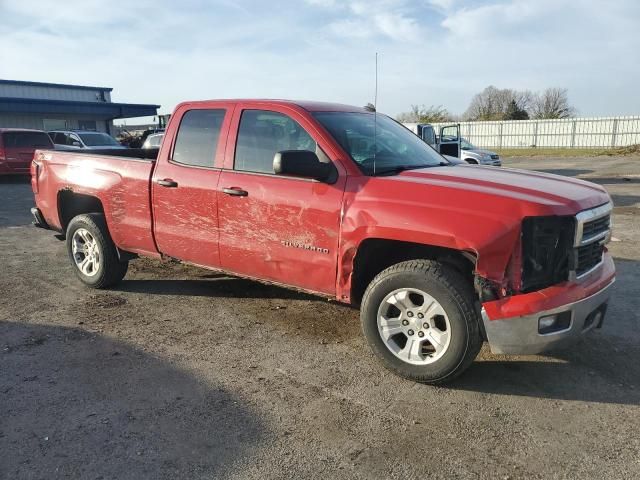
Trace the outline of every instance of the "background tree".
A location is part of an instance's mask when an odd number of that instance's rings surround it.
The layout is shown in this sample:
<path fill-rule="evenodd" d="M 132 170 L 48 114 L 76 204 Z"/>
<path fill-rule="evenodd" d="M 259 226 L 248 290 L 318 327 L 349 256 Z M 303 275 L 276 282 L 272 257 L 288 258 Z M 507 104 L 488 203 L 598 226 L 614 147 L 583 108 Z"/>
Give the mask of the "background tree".
<path fill-rule="evenodd" d="M 541 93 L 535 96 L 532 103 L 532 114 L 533 118 L 542 119 L 555 119 L 570 118 L 575 116 L 576 110 L 570 104 L 568 98 L 568 93 L 567 89 L 554 87 L 555 88 L 548 88 Z"/>
<path fill-rule="evenodd" d="M 400 113 L 397 117 L 397 121 L 402 122 L 429 123 L 436 123 L 450 121 L 452 118 L 451 114 L 442 105 L 438 106 L 432 105 L 428 107 L 424 105 L 411 105 L 411 112 Z"/>
<path fill-rule="evenodd" d="M 529 90 L 520 91 L 509 89 L 499 89 L 494 86 L 489 86 L 473 97 L 470 105 L 464 115 L 464 118 L 468 120 L 502 120 L 506 119 L 508 113 L 515 103 L 515 110 L 510 112 L 522 118 L 524 111 L 528 114 L 527 110 L 531 107 L 534 96 Z"/>
<path fill-rule="evenodd" d="M 528 120 L 529 116 L 528 112 L 523 108 L 518 105 L 516 101 L 512 99 L 509 103 L 506 111 L 504 115 L 504 120 Z"/>
<path fill-rule="evenodd" d="M 441 105 L 437 106 L 412 105 L 409 112 L 400 113 L 396 118 L 399 122 L 435 123 L 453 121 L 461 119 L 471 121 L 524 120 L 531 118 L 542 119 L 554 119 L 569 118 L 575 116 L 576 110 L 569 104 L 567 88 L 549 88 L 539 93 L 533 93 L 528 90 L 500 89 L 494 86 L 489 86 L 473 97 L 469 106 L 462 117 L 452 114 Z"/>

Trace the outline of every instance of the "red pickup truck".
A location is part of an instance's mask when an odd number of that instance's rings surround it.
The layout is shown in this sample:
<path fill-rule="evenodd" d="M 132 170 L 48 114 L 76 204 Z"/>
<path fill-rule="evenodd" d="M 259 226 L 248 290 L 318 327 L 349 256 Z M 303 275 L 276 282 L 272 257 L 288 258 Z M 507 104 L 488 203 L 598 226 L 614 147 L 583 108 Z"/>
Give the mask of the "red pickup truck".
<path fill-rule="evenodd" d="M 454 166 L 414 134 L 387 116 L 360 108 L 326 103 L 259 100 L 184 102 L 174 111 L 159 150 L 84 153 L 37 151 L 32 167 L 32 185 L 37 206 L 33 210 L 36 225 L 62 233 L 74 271 L 82 282 L 97 289 L 110 286 L 124 278 L 129 260 L 138 255 L 176 260 L 249 278 L 290 287 L 361 307 L 362 330 L 373 351 L 386 367 L 408 379 L 428 383 L 446 382 L 470 366 L 485 339 L 495 353 L 535 353 L 565 343 L 602 324 L 615 274 L 614 264 L 605 246 L 610 236 L 611 199 L 602 187 L 584 181 L 536 172 L 476 166 Z"/>

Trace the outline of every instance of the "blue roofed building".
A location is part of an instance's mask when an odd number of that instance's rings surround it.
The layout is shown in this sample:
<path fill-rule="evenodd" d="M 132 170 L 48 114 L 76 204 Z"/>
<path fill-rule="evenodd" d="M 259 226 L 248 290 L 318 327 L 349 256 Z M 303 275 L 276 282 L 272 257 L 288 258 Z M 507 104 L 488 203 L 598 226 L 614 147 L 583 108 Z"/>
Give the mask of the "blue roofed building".
<path fill-rule="evenodd" d="M 70 129 L 91 130 L 112 133 L 114 119 L 155 116 L 160 105 L 117 103 L 111 101 L 112 88 L 9 80 L 0 80 L 0 128 L 27 128 L 45 130 L 66 130 Z"/>

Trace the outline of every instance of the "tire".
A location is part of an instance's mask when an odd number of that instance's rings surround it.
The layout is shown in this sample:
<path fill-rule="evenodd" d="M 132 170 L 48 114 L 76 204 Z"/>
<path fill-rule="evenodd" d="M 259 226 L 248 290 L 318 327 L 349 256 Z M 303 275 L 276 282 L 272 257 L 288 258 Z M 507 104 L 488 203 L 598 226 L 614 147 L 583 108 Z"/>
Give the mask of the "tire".
<path fill-rule="evenodd" d="M 475 300 L 472 288 L 458 272 L 447 266 L 432 260 L 412 260 L 393 265 L 376 276 L 365 291 L 361 309 L 361 322 L 363 333 L 372 350 L 385 367 L 403 377 L 420 383 L 439 384 L 450 381 L 468 368 L 477 355 L 482 345 L 482 340 L 479 329 L 479 321 L 474 305 Z M 402 337 L 406 338 L 406 344 L 402 346 Z M 421 295 L 424 302 L 420 305 L 419 300 Z M 394 308 L 399 314 L 393 312 Z"/>
<path fill-rule="evenodd" d="M 475 165 L 479 165 L 479 162 L 475 160 L 471 159 L 465 159 L 465 161 L 469 164 Z"/>
<path fill-rule="evenodd" d="M 77 216 L 72 219 L 67 227 L 66 240 L 67 249 L 72 266 L 77 277 L 86 285 L 92 288 L 101 289 L 114 285 L 123 279 L 128 269 L 128 262 L 119 260 L 116 248 L 111 238 L 103 214 L 90 213 Z"/>

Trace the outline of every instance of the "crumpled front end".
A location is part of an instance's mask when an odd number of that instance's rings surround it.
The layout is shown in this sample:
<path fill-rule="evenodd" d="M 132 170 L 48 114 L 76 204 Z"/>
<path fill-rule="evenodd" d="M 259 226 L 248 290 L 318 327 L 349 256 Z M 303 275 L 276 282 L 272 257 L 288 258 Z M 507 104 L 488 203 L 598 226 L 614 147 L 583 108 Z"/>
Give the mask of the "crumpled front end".
<path fill-rule="evenodd" d="M 607 204 L 583 211 L 572 217 L 533 217 L 524 219 L 520 244 L 513 257 L 505 278 L 506 286 L 497 286 L 491 291 L 491 282 L 480 280 L 475 282 L 485 289 L 481 291 L 483 323 L 487 338 L 493 352 L 519 354 L 537 353 L 569 340 L 573 340 L 590 330 L 602 325 L 615 275 L 615 267 L 605 245 L 610 238 L 611 215 L 612 205 Z"/>

